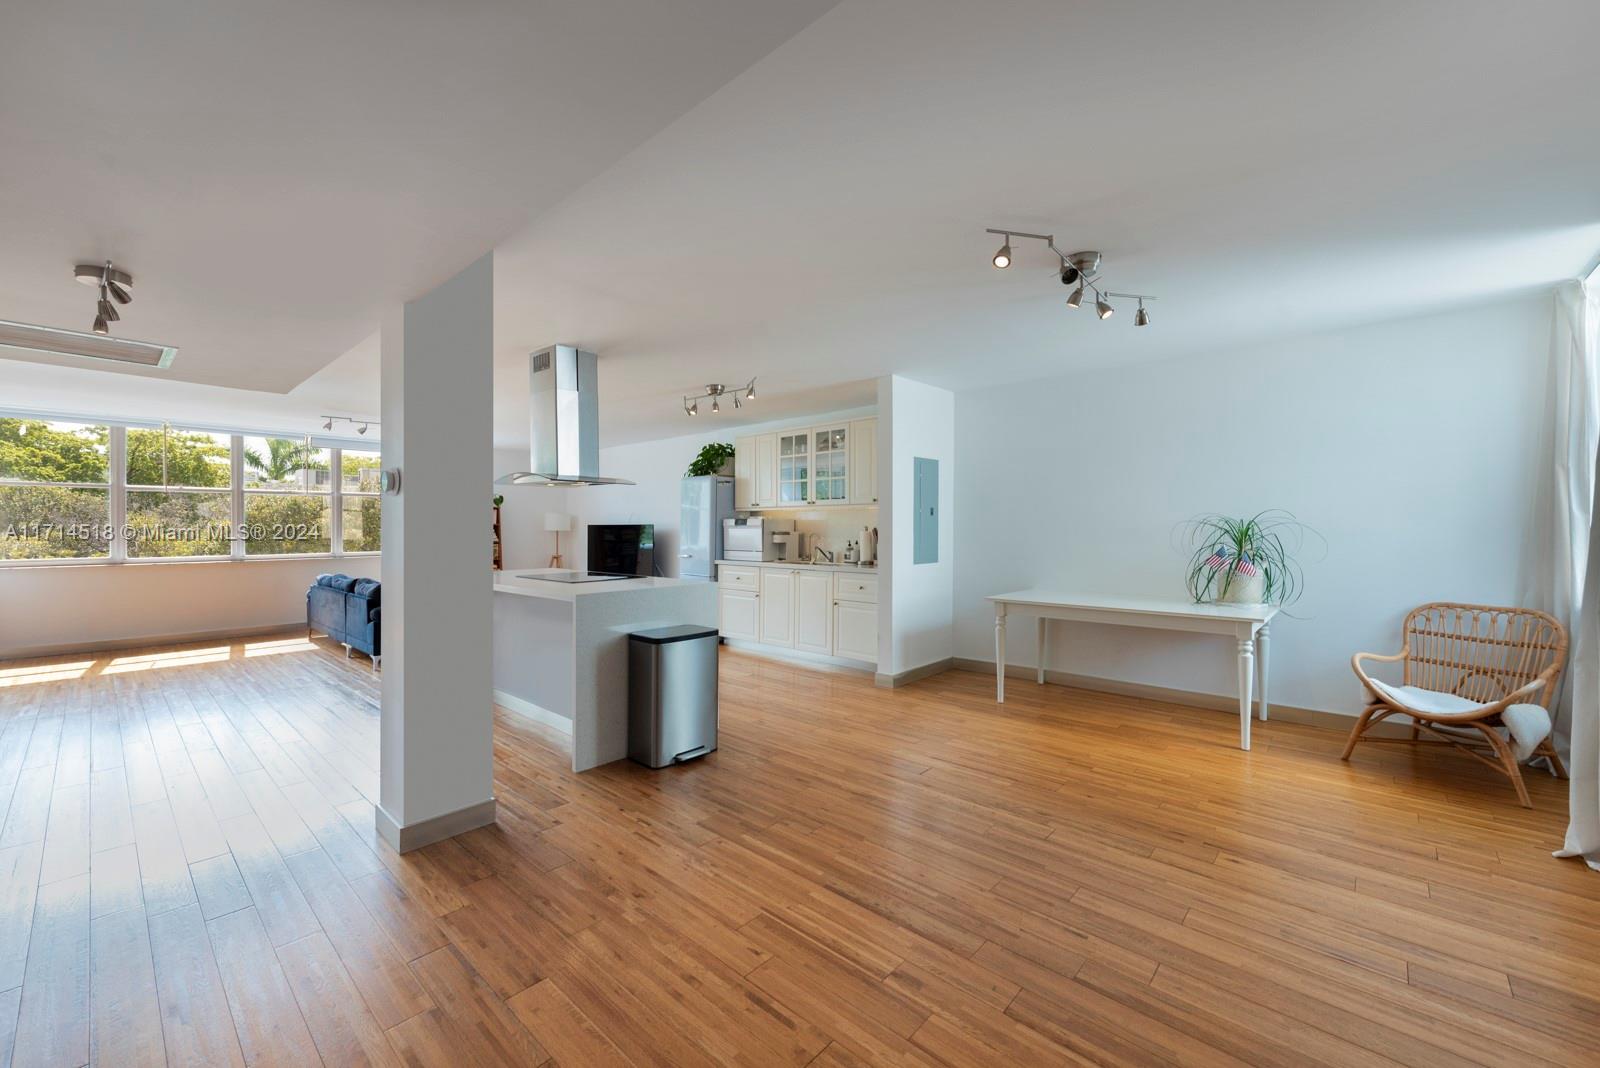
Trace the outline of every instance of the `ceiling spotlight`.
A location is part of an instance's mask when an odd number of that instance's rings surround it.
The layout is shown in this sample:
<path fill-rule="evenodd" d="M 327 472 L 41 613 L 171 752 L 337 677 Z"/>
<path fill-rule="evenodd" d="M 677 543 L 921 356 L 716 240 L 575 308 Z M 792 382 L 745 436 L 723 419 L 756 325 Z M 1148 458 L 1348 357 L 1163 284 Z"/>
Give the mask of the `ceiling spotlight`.
<path fill-rule="evenodd" d="M 328 417 L 323 424 L 322 427 L 325 431 L 331 431 L 333 428 L 333 417 Z"/>
<path fill-rule="evenodd" d="M 1079 282 L 1081 277 L 1081 273 L 1077 267 L 1064 263 L 1061 269 L 1060 280 L 1063 285 L 1073 285 Z"/>
<path fill-rule="evenodd" d="M 1009 242 L 1009 235 L 1007 235 L 1001 248 L 996 252 L 992 258 L 993 267 L 1004 269 L 1010 266 L 1012 257 L 1012 252 Z"/>
<path fill-rule="evenodd" d="M 119 320 L 120 316 L 115 307 L 104 295 L 105 291 L 102 289 L 102 296 L 98 303 L 97 308 L 100 316 L 110 322 L 115 322 Z"/>
<path fill-rule="evenodd" d="M 109 333 L 107 322 L 103 316 L 97 315 L 93 323 L 92 329 L 95 334 L 106 335 Z"/>
<path fill-rule="evenodd" d="M 694 403 L 689 404 L 686 410 L 688 415 L 692 417 L 698 415 L 698 401 L 692 402 Z"/>
<path fill-rule="evenodd" d="M 753 401 L 755 398 L 755 379 L 752 379 L 747 387 L 744 400 L 748 401 Z"/>
<path fill-rule="evenodd" d="M 1097 298 L 1095 307 L 1097 315 L 1101 320 L 1105 320 L 1111 317 L 1115 313 L 1113 308 L 1102 296 Z"/>
<path fill-rule="evenodd" d="M 711 412 L 715 414 L 720 412 L 719 400 L 717 397 L 713 397 L 712 401 Z"/>
<path fill-rule="evenodd" d="M 1067 307 L 1076 309 L 1080 307 L 1085 294 L 1085 287 L 1080 283 L 1066 301 Z"/>
<path fill-rule="evenodd" d="M 109 278 L 106 285 L 112 298 L 117 302 L 124 305 L 131 303 L 132 297 L 128 290 L 116 281 Z"/>
<path fill-rule="evenodd" d="M 693 416 L 698 414 L 698 401 L 709 398 L 711 402 L 710 412 L 720 415 L 721 409 L 720 399 L 725 396 L 731 398 L 736 410 L 742 408 L 744 403 L 755 399 L 756 389 L 756 380 L 753 376 L 744 386 L 716 383 L 707 383 L 701 392 L 692 396 L 684 395 L 682 399 L 685 414 Z"/>
<path fill-rule="evenodd" d="M 357 433 L 363 435 L 367 433 L 369 426 L 367 423 L 362 423 L 357 429 Z"/>
<path fill-rule="evenodd" d="M 1143 297 L 1139 301 L 1139 305 L 1135 315 L 1134 324 L 1140 327 L 1147 326 L 1149 321 L 1148 316 L 1143 304 Z"/>

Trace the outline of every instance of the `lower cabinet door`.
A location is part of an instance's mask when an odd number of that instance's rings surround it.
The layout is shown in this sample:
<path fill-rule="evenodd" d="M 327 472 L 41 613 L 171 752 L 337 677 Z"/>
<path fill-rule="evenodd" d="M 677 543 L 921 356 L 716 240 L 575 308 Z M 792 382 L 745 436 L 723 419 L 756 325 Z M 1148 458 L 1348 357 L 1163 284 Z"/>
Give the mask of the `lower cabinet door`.
<path fill-rule="evenodd" d="M 722 637 L 754 641 L 759 639 L 759 614 L 760 596 L 753 591 L 737 590 L 721 590 L 719 597 L 719 629 Z"/>
<path fill-rule="evenodd" d="M 798 572 L 796 582 L 796 609 L 795 648 L 824 655 L 831 655 L 832 609 L 832 574 L 828 572 Z"/>
<path fill-rule="evenodd" d="M 833 655 L 876 663 L 878 655 L 878 642 L 877 605 L 842 601 L 834 604 Z"/>
<path fill-rule="evenodd" d="M 759 641 L 776 646 L 793 647 L 795 643 L 795 611 L 796 573 L 792 570 L 763 568 L 761 573 L 760 622 Z"/>

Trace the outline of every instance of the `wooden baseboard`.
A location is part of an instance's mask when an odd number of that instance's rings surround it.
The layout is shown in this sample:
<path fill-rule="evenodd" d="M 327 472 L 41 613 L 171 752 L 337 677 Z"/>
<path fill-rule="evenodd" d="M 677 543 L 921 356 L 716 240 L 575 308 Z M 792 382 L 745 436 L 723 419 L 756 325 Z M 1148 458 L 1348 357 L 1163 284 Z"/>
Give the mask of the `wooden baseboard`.
<path fill-rule="evenodd" d="M 933 676 L 957 667 L 956 658 L 946 658 L 893 674 L 876 673 L 874 677 L 875 685 L 881 688 L 898 688 Z"/>
<path fill-rule="evenodd" d="M 241 629 L 235 628 L 94 641 L 90 642 L 39 645 L 8 652 L 0 663 L 14 659 L 31 659 L 45 657 L 197 642 L 232 640 L 298 633 L 305 634 L 306 627 L 303 621 Z"/>
<path fill-rule="evenodd" d="M 1233 695 L 1219 695 L 1046 669 L 1046 682 L 1084 690 L 1188 706 L 1238 715 L 1238 697 Z M 1350 730 L 1360 709 L 1347 713 L 1274 703 L 1269 704 L 1269 720 L 1309 725 L 1345 733 Z M 1367 737 L 1409 737 L 1409 726 L 1386 720 L 1367 731 Z M 994 661 L 957 657 L 954 667 L 994 676 Z M 1007 664 L 1006 679 L 1017 678 L 1032 682 L 1037 678 L 1034 666 Z"/>
<path fill-rule="evenodd" d="M 443 815 L 402 827 L 398 825 L 381 805 L 374 806 L 376 828 L 381 837 L 399 853 L 405 853 L 495 822 L 496 814 L 496 799 L 492 797 L 486 800 Z"/>
<path fill-rule="evenodd" d="M 573 730 L 572 721 L 566 717 L 502 690 L 496 689 L 491 692 L 494 703 L 541 724 L 570 735 Z"/>

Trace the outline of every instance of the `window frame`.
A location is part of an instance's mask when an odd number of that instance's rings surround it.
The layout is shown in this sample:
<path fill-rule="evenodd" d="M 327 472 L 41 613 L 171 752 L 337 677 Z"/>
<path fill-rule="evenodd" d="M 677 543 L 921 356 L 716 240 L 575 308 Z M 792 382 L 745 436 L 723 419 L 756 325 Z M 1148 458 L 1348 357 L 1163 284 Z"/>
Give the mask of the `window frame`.
<path fill-rule="evenodd" d="M 342 458 L 343 449 L 381 455 L 381 440 L 349 441 L 306 433 L 200 425 L 186 421 L 118 419 L 74 413 L 41 411 L 0 407 L 0 417 L 106 426 L 108 430 L 107 483 L 51 483 L 4 479 L 0 485 L 49 486 L 107 491 L 109 520 L 113 532 L 107 556 L 0 560 L 0 569 L 21 567 L 94 566 L 172 566 L 246 562 L 378 557 L 382 550 L 343 552 L 342 514 L 344 498 L 381 498 L 381 493 L 343 491 Z M 127 507 L 129 493 L 144 492 L 230 494 L 229 554 L 222 555 L 155 557 L 129 557 Z M 127 482 L 127 432 L 130 428 L 155 429 L 160 427 L 229 436 L 231 487 L 129 486 Z M 244 539 L 238 536 L 244 525 L 248 494 L 280 495 L 298 493 L 328 500 L 330 511 L 328 551 L 246 555 Z M 330 451 L 330 483 L 327 492 L 307 488 L 301 491 L 245 489 L 243 446 L 245 437 L 274 437 L 306 441 L 309 446 Z"/>

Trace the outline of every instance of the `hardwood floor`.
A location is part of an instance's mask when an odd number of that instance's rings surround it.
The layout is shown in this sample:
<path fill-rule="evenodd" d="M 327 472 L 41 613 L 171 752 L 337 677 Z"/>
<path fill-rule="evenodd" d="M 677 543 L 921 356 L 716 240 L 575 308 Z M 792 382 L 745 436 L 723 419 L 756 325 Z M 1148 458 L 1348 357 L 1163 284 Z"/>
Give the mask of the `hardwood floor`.
<path fill-rule="evenodd" d="M 495 733 L 499 823 L 399 858 L 376 840 L 378 695 L 366 665 L 292 637 L 0 663 L 0 1045 L 15 1065 L 438 1064 L 688 1065 L 1035 1064 L 1338 1065 L 1597 1064 L 1600 1041 L 1600 876 L 1550 857 L 1564 826 L 1564 783 L 1530 774 L 1536 810 L 1526 812 L 1495 773 L 1450 755 L 1373 745 L 1341 764 L 1342 735 L 1286 724 L 1258 725 L 1253 752 L 1236 749 L 1236 721 L 1218 714 L 1015 681 L 997 708 L 988 676 L 952 672 L 900 691 L 876 690 L 863 678 L 724 653 L 721 750 L 695 766 L 652 772 L 626 763 L 572 776 L 563 736 L 501 712 Z"/>

